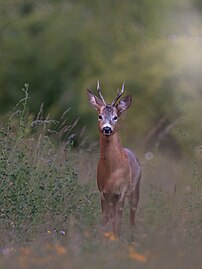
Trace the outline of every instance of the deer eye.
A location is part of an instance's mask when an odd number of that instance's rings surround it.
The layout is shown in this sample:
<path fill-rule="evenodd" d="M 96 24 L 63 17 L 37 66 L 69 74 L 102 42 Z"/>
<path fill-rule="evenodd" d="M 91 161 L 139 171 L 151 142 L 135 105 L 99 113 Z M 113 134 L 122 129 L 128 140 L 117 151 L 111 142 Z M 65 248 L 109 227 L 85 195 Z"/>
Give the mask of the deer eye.
<path fill-rule="evenodd" d="M 100 114 L 98 117 L 99 120 L 102 120 L 102 116 Z"/>
<path fill-rule="evenodd" d="M 114 116 L 113 119 L 115 121 L 117 121 L 118 117 L 116 116 Z"/>

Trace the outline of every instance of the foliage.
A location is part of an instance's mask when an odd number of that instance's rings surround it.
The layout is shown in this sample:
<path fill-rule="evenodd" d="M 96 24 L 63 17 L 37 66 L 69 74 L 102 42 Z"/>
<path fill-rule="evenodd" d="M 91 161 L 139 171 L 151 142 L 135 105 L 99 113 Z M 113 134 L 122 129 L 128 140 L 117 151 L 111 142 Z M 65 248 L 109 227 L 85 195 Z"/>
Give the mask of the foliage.
<path fill-rule="evenodd" d="M 87 201 L 88 188 L 80 186 L 77 179 L 77 172 L 72 166 L 71 161 L 72 157 L 70 141 L 68 139 L 59 145 L 57 140 L 61 140 L 61 131 L 52 133 L 50 125 L 57 122 L 47 119 L 42 119 L 42 110 L 38 115 L 38 117 L 35 121 L 28 113 L 28 104 L 29 100 L 27 84 L 23 90 L 25 95 L 16 106 L 6 126 L 1 126 L 0 133 L 0 150 L 1 154 L 0 163 L 0 176 L 1 192 L 0 197 L 1 209 L 0 220 L 2 229 L 5 228 L 18 234 L 20 240 L 25 231 L 33 232 L 35 225 L 43 222 L 43 218 L 60 221 L 61 224 L 68 220 L 71 214 L 76 214 L 82 217 L 82 208 L 86 206 L 90 213 L 90 208 Z M 62 126 L 62 132 L 69 127 Z"/>
<path fill-rule="evenodd" d="M 126 81 L 126 91 L 132 94 L 134 98 L 134 104 L 128 116 L 130 125 L 123 124 L 125 140 L 130 141 L 131 145 L 141 142 L 147 149 L 154 149 L 158 143 L 161 147 L 161 138 L 165 137 L 164 142 L 169 141 L 167 148 L 171 148 L 176 154 L 176 150 L 191 153 L 195 147 L 201 144 L 200 112 L 201 96 L 201 52 L 201 18 L 195 7 L 198 5 L 198 1 L 167 1 L 131 0 L 115 2 L 111 1 L 104 2 L 87 0 L 83 1 L 54 1 L 50 0 L 36 1 L 14 0 L 16 1 L 1 1 L 0 38 L 1 59 L 0 64 L 0 110 L 5 113 L 18 98 L 20 94 L 18 90 L 25 81 L 30 84 L 30 95 L 32 99 L 30 106 L 31 111 L 35 113 L 40 104 L 44 101 L 46 109 L 56 118 L 67 107 L 71 107 L 68 117 L 70 122 L 75 119 L 75 115 L 80 116 L 79 127 L 87 126 L 91 131 L 88 135 L 91 139 L 96 137 L 96 125 L 93 114 L 87 103 L 84 90 L 89 87 L 94 88 L 96 81 L 100 79 L 107 100 L 111 100 L 115 93 L 115 89 L 121 85 L 122 81 Z M 180 136 L 181 130 L 186 136 Z M 163 119 L 164 124 L 160 125 Z"/>

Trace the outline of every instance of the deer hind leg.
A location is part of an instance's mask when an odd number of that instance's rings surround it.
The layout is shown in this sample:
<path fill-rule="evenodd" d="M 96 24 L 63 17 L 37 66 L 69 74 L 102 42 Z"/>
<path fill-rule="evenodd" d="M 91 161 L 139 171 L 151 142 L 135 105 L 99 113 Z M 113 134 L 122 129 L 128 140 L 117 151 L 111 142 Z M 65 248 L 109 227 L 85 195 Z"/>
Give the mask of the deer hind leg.
<path fill-rule="evenodd" d="M 131 193 L 129 198 L 130 208 L 130 221 L 131 225 L 135 226 L 135 217 L 136 213 L 139 200 L 140 186 L 140 180 L 136 185 L 134 190 Z"/>

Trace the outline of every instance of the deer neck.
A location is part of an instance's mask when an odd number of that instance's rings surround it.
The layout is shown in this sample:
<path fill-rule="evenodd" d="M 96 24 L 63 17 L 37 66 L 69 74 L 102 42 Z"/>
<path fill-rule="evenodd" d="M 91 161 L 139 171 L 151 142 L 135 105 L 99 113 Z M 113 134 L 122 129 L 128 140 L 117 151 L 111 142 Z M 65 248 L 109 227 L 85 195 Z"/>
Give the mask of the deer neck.
<path fill-rule="evenodd" d="M 108 162 L 108 165 L 110 162 L 121 161 L 123 158 L 124 152 L 119 136 L 117 132 L 110 136 L 106 136 L 102 134 L 100 134 L 100 159 L 105 162 Z"/>

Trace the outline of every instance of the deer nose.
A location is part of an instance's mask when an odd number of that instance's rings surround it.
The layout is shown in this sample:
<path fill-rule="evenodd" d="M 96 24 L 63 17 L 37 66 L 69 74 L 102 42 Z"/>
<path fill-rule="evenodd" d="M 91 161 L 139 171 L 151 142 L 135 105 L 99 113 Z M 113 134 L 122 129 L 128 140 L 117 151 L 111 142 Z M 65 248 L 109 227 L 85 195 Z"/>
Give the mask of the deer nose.
<path fill-rule="evenodd" d="M 102 130 L 103 134 L 107 134 L 108 135 L 112 133 L 112 128 L 108 126 L 105 126 L 105 128 L 104 126 Z"/>

